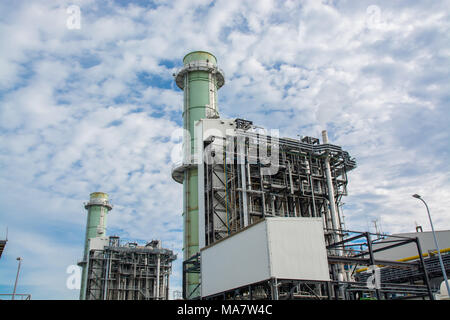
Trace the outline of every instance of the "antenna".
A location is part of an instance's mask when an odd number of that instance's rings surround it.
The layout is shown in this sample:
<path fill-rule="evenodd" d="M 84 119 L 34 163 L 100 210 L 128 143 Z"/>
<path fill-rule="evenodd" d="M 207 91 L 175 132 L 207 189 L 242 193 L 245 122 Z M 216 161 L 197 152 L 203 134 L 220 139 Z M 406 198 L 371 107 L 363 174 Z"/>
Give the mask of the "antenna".
<path fill-rule="evenodd" d="M 381 236 L 380 235 L 380 230 L 377 224 L 378 220 L 379 219 L 375 219 L 371 221 L 373 222 L 375 229 L 375 233 L 377 234 L 378 240 Z"/>

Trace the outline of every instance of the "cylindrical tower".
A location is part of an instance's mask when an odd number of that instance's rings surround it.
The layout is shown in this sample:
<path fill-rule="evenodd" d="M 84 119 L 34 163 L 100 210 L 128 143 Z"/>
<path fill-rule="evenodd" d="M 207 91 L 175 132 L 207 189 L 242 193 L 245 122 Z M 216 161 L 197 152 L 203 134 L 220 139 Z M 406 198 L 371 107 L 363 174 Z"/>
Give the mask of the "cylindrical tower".
<path fill-rule="evenodd" d="M 89 256 L 89 239 L 100 237 L 105 237 L 106 235 L 107 214 L 112 209 L 112 205 L 108 202 L 108 194 L 101 192 L 95 192 L 90 194 L 90 201 L 84 205 L 88 212 L 87 216 L 87 220 L 83 261 L 79 264 L 83 269 L 82 274 L 80 296 L 81 301 L 85 299 L 87 268 L 87 263 Z"/>
<path fill-rule="evenodd" d="M 183 183 L 183 225 L 184 229 L 183 252 L 183 259 L 184 261 L 196 254 L 199 248 L 198 229 L 198 173 L 194 153 L 195 145 L 194 123 L 200 119 L 211 118 L 218 118 L 217 95 L 217 90 L 224 85 L 224 74 L 217 66 L 217 61 L 214 55 L 203 51 L 195 51 L 186 55 L 183 60 L 184 66 L 175 76 L 175 80 L 178 87 L 184 91 L 183 127 L 185 132 L 183 142 L 183 165 L 173 170 L 178 174 L 173 174 L 174 178 L 177 182 Z M 199 280 L 198 274 L 189 274 L 185 280 L 186 286 L 185 288 L 187 297 L 192 298 L 199 296 L 198 288 Z"/>

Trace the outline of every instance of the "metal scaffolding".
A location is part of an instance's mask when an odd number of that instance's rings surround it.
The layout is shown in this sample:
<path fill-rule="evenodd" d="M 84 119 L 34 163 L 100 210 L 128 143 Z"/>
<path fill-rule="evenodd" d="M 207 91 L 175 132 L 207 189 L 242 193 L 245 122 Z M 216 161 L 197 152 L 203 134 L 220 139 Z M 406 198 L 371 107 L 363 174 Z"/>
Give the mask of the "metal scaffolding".
<path fill-rule="evenodd" d="M 267 217 L 323 217 L 327 229 L 341 229 L 341 220 L 338 215 L 331 212 L 340 206 L 342 196 L 347 195 L 347 172 L 355 168 L 357 164 L 341 147 L 329 144 L 320 144 L 317 138 L 305 137 L 301 140 L 283 138 L 278 139 L 246 130 L 242 119 L 236 119 L 236 135 L 224 138 L 211 136 L 205 139 L 205 149 L 216 139 L 224 139 L 222 153 L 214 149 L 215 154 L 208 155 L 210 160 L 204 162 L 205 222 L 205 245 L 209 245 Z M 272 175 L 262 173 L 269 166 L 260 153 L 261 143 L 270 152 L 278 152 L 276 173 Z M 327 245 L 336 242 L 336 232 L 330 232 L 326 234 Z M 327 160 L 330 168 L 330 177 L 327 176 Z"/>
<path fill-rule="evenodd" d="M 139 246 L 135 243 L 131 243 L 121 246 L 118 237 L 110 237 L 109 245 L 105 246 L 103 250 L 96 249 L 90 250 L 88 264 L 88 275 L 86 289 L 86 300 L 166 300 L 169 296 L 169 279 L 172 269 L 172 262 L 177 258 L 171 250 L 161 248 L 160 241 L 154 240 L 144 246 Z"/>

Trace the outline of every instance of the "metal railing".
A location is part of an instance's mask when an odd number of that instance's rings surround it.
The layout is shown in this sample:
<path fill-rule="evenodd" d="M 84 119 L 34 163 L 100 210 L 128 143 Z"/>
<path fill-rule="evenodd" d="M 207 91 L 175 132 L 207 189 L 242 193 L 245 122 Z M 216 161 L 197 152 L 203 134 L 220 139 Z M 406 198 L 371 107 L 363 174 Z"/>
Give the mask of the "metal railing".
<path fill-rule="evenodd" d="M 31 300 L 31 294 L 14 294 L 10 293 L 12 294 L 0 294 L 0 300 Z M 5 298 L 8 297 L 10 298 Z"/>

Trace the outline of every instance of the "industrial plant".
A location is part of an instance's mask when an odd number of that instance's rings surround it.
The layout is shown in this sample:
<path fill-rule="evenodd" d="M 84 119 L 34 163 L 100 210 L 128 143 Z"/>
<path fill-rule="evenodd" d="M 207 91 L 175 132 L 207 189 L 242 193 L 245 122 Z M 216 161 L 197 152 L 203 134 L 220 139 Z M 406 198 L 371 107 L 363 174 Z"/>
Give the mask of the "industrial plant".
<path fill-rule="evenodd" d="M 357 167 L 356 160 L 341 147 L 330 142 L 327 131 L 322 131 L 321 139 L 309 136 L 295 138 L 281 137 L 277 130 L 267 130 L 246 119 L 221 119 L 219 113 L 217 92 L 225 83 L 225 73 L 218 67 L 215 55 L 202 51 L 195 51 L 186 55 L 183 60 L 184 65 L 174 76 L 176 85 L 184 92 L 182 161 L 174 165 L 171 173 L 174 180 L 183 185 L 183 236 L 182 291 L 183 299 L 255 300 L 312 299 L 358 300 L 365 299 L 449 299 L 443 275 L 450 270 L 450 231 L 438 231 L 437 236 L 445 248 L 437 249 L 437 240 L 432 241 L 431 232 L 423 232 L 419 226 L 414 233 L 388 235 L 378 232 L 348 230 L 345 226 L 342 213 L 342 198 L 347 195 L 348 174 Z M 172 251 L 164 248 L 159 240 L 152 240 L 145 245 L 129 242 L 121 245 L 119 236 L 106 236 L 106 223 L 108 214 L 113 208 L 106 193 L 94 192 L 86 204 L 87 220 L 84 255 L 79 264 L 82 268 L 80 300 L 169 300 L 169 279 L 176 256 Z"/>
<path fill-rule="evenodd" d="M 341 211 L 342 197 L 347 195 L 348 173 L 356 168 L 356 162 L 347 151 L 329 141 L 327 131 L 322 131 L 322 139 L 302 135 L 300 139 L 280 137 L 277 130 L 265 130 L 246 119 L 222 119 L 219 115 L 217 91 L 225 84 L 225 73 L 218 67 L 215 55 L 202 51 L 195 51 L 186 55 L 183 60 L 184 65 L 174 76 L 176 84 L 184 93 L 183 124 L 183 160 L 172 168 L 172 178 L 183 185 L 183 299 L 238 299 L 242 300 L 263 299 L 330 299 L 343 300 L 366 299 L 434 299 L 442 280 L 442 273 L 437 266 L 436 253 L 432 242 L 423 241 L 425 233 L 419 233 L 386 236 L 381 234 L 348 230 L 344 227 Z M 450 270 L 450 256 L 447 248 L 442 250 L 446 271 Z M 439 234 L 440 241 L 448 246 L 450 231 Z"/>
<path fill-rule="evenodd" d="M 90 195 L 90 201 L 84 205 L 87 210 L 87 220 L 84 255 L 82 260 L 78 264 L 82 269 L 82 274 L 80 296 L 80 300 L 167 300 L 169 296 L 169 279 L 172 269 L 172 263 L 176 258 L 172 251 L 162 248 L 160 240 L 152 240 L 143 247 L 135 243 L 129 243 L 121 244 L 118 236 L 106 236 L 106 227 L 107 215 L 112 209 L 108 195 L 101 192 L 95 192 Z"/>

